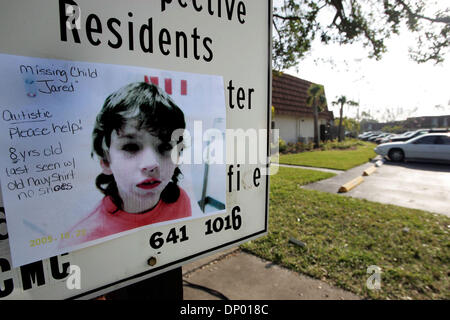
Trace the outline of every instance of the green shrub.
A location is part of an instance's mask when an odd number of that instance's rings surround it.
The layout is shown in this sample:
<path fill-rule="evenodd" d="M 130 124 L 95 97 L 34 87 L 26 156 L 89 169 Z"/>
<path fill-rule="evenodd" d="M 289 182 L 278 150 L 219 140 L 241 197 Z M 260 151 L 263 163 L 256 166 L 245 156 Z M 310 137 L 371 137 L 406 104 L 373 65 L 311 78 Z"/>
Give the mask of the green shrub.
<path fill-rule="evenodd" d="M 283 139 L 279 138 L 279 151 L 280 153 L 284 153 L 286 151 L 287 147 L 286 143 Z"/>
<path fill-rule="evenodd" d="M 360 146 L 364 146 L 364 142 L 357 139 L 347 139 L 343 141 L 339 142 L 336 138 L 335 140 L 331 140 L 326 142 L 322 142 L 319 147 L 321 151 L 336 150 L 340 150 L 353 149 Z M 280 139 L 279 144 L 279 152 L 282 154 L 295 153 L 299 153 L 307 151 L 311 151 L 314 150 L 314 144 L 312 141 L 308 143 L 304 143 L 300 142 L 294 143 L 290 142 L 286 144 L 284 140 Z"/>
<path fill-rule="evenodd" d="M 299 141 L 299 143 L 298 141 L 295 145 L 295 149 L 296 153 L 301 152 L 303 152 L 305 149 L 305 147 L 303 143 Z"/>
<path fill-rule="evenodd" d="M 312 142 L 307 142 L 309 143 L 305 144 L 305 149 L 306 151 L 310 151 L 314 149 L 314 143 Z"/>

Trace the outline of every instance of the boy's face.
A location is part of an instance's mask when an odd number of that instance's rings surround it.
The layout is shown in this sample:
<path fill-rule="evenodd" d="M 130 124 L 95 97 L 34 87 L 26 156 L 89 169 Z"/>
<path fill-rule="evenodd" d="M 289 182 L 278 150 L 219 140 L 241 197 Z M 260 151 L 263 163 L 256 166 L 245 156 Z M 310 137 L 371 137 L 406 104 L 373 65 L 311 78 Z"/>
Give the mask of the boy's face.
<path fill-rule="evenodd" d="M 117 185 L 120 196 L 123 202 L 124 210 L 131 213 L 142 212 L 154 207 L 158 202 L 160 198 L 160 194 L 170 181 L 177 165 L 172 161 L 171 154 L 172 145 L 168 143 L 163 143 L 160 139 L 144 129 L 138 129 L 135 121 L 129 121 L 121 130 L 113 131 L 111 135 L 111 142 L 109 152 L 109 162 L 101 162 L 103 173 L 113 175 Z"/>

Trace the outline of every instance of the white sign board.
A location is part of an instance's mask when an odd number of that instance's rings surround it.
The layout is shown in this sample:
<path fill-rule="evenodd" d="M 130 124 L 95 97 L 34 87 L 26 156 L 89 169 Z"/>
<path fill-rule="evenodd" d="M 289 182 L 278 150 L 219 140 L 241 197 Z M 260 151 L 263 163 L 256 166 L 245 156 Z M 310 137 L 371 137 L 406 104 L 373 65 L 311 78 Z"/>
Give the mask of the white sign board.
<path fill-rule="evenodd" d="M 180 266 L 196 259 L 267 234 L 269 176 L 265 175 L 268 168 L 271 70 L 271 2 L 246 0 L 190 1 L 53 0 L 28 1 L 0 0 L 0 150 L 0 186 L 0 299 L 50 299 L 94 297 Z"/>

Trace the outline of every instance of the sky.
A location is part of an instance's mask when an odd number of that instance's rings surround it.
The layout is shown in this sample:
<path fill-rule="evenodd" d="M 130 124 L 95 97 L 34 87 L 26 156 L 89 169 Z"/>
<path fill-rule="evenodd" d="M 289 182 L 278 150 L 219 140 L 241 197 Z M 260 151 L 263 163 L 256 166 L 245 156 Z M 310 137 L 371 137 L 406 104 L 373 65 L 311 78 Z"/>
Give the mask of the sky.
<path fill-rule="evenodd" d="M 379 61 L 368 58 L 369 48 L 365 49 L 359 44 L 340 46 L 336 44 L 330 45 L 324 45 L 315 40 L 311 52 L 301 61 L 297 67 L 284 71 L 287 73 L 309 81 L 324 85 L 328 103 L 329 110 L 333 110 L 335 117 L 339 117 L 339 107 L 332 106 L 331 102 L 336 100 L 339 96 L 344 95 L 349 99 L 360 103 L 359 112 L 365 111 L 370 113 L 375 119 L 382 121 L 386 119 L 387 109 L 392 110 L 396 116 L 396 120 L 402 120 L 414 116 L 450 115 L 450 53 L 446 54 L 446 61 L 437 66 L 432 62 L 419 64 L 411 60 L 408 55 L 408 47 L 415 44 L 415 37 L 406 30 L 402 30 L 399 36 L 392 37 L 386 41 L 387 51 Z M 356 117 L 357 107 L 345 107 L 344 116 Z M 435 108 L 436 104 L 442 107 Z"/>

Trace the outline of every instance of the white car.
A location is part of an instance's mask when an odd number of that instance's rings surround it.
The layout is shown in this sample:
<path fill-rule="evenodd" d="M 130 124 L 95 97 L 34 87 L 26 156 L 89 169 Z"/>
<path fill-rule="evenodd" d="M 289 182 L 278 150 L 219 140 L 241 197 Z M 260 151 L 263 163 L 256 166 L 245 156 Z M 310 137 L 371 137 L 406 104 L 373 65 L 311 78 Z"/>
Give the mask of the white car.
<path fill-rule="evenodd" d="M 388 157 L 391 161 L 399 162 L 405 159 L 426 160 L 432 160 L 450 162 L 450 133 L 433 133 L 429 134 L 421 135 L 404 142 L 396 142 L 380 144 L 373 150 L 378 154 L 384 157 Z"/>

